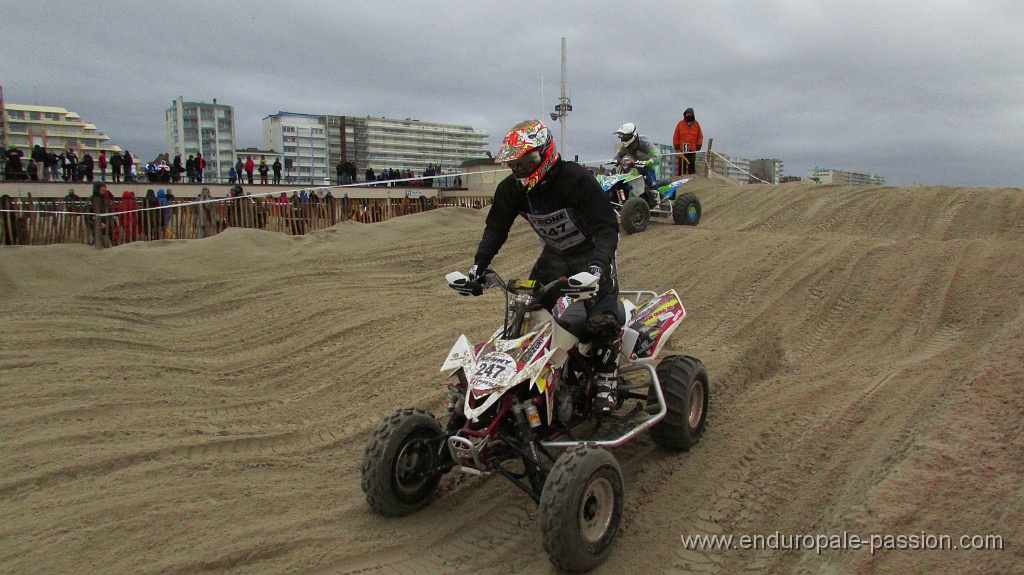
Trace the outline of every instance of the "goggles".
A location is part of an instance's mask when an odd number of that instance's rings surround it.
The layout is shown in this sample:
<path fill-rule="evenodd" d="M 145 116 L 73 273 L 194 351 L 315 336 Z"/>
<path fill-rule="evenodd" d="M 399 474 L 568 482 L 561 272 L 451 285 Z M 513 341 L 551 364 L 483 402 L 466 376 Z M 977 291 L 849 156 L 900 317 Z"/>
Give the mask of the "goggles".
<path fill-rule="evenodd" d="M 507 162 L 506 164 L 517 177 L 526 177 L 539 167 L 541 160 L 540 154 L 537 150 L 533 150 L 518 158 Z"/>

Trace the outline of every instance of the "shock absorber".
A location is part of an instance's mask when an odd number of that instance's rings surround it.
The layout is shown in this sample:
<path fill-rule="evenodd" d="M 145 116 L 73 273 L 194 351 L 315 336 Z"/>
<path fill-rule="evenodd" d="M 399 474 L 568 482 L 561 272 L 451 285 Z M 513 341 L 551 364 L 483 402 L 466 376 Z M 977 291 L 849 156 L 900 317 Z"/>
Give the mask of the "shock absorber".
<path fill-rule="evenodd" d="M 533 429 L 540 426 L 540 417 L 537 409 L 531 400 L 515 404 L 512 408 L 513 413 L 520 431 L 520 434 L 533 461 L 523 461 L 530 476 L 531 485 L 538 493 L 543 488 L 544 480 L 541 471 L 541 455 Z"/>

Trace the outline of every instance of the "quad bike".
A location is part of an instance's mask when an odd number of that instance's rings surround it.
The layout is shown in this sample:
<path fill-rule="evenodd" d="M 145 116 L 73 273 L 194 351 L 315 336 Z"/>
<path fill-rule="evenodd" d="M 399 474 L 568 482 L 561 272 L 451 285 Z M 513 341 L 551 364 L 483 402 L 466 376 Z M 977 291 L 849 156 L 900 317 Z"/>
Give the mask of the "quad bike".
<path fill-rule="evenodd" d="M 648 188 L 643 177 L 637 169 L 632 158 L 626 156 L 619 162 L 610 162 L 606 165 L 612 166 L 611 175 L 598 175 L 597 179 L 605 191 L 620 217 L 621 226 L 626 235 L 644 231 L 648 226 L 652 215 L 658 217 L 672 217 L 675 224 L 696 226 L 700 222 L 701 212 L 701 204 L 696 195 L 691 193 L 677 195 L 678 189 L 692 178 L 685 178 L 677 180 L 658 180 L 654 189 Z"/>
<path fill-rule="evenodd" d="M 450 287 L 463 295 L 479 295 L 489 288 L 500 288 L 506 296 L 505 323 L 486 341 L 474 346 L 465 335 L 459 337 L 440 369 L 451 377 L 444 404 L 449 418 L 443 425 L 432 414 L 409 406 L 388 416 L 370 435 L 361 464 L 362 487 L 371 508 L 384 515 L 405 516 L 431 503 L 441 476 L 454 468 L 475 476 L 501 474 L 538 503 L 542 545 L 556 567 L 576 571 L 588 570 L 603 561 L 618 533 L 623 511 L 623 481 L 619 464 L 607 448 L 622 446 L 648 429 L 656 446 L 683 452 L 698 442 L 704 429 L 709 397 L 708 375 L 701 361 L 693 357 L 677 354 L 657 362 L 657 355 L 686 313 L 674 289 L 659 295 L 652 291 L 620 292 L 626 322 L 622 333 L 617 410 L 601 417 L 593 404 L 595 388 L 590 342 L 584 344 L 586 313 L 582 300 L 594 295 L 599 278 L 586 272 L 543 285 L 531 280 L 504 281 L 489 269 L 481 281 L 471 281 L 459 271 L 446 275 Z"/>

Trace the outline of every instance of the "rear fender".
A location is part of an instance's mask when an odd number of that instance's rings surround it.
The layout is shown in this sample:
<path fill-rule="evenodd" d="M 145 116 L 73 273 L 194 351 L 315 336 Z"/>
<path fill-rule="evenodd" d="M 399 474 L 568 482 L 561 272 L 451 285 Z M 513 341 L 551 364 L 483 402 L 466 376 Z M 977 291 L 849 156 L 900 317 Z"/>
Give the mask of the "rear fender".
<path fill-rule="evenodd" d="M 671 290 L 658 296 L 637 310 L 632 320 L 627 326 L 623 333 L 622 353 L 632 361 L 656 357 L 684 317 L 686 312 L 675 290 Z"/>

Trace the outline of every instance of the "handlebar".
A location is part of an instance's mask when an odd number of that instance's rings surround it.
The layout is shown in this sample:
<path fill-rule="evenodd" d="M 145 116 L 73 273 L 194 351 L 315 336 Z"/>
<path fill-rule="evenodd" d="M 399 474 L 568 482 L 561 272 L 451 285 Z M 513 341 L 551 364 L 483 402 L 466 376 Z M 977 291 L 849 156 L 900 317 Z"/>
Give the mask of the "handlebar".
<path fill-rule="evenodd" d="M 449 286 L 461 295 L 481 295 L 486 288 L 499 287 L 507 294 L 533 294 L 531 306 L 552 302 L 563 295 L 581 299 L 587 299 L 596 293 L 600 278 L 587 272 L 581 272 L 570 277 L 560 277 L 542 286 L 534 280 L 519 280 L 515 279 L 505 282 L 492 269 L 487 269 L 482 276 L 482 281 L 473 281 L 460 272 L 451 272 L 446 276 Z"/>

